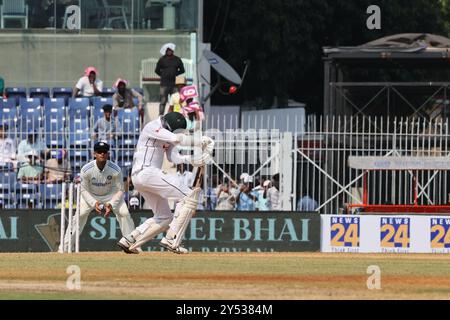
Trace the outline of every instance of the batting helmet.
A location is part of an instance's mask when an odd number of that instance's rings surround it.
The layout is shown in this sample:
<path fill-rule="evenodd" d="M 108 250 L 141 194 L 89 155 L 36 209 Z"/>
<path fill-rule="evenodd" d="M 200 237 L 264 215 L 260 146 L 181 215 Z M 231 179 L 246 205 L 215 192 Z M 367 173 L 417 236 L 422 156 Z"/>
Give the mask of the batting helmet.
<path fill-rule="evenodd" d="M 161 118 L 162 124 L 164 128 L 172 132 L 179 129 L 186 129 L 187 125 L 186 119 L 184 117 L 181 113 L 177 112 L 170 112 L 165 115 Z"/>

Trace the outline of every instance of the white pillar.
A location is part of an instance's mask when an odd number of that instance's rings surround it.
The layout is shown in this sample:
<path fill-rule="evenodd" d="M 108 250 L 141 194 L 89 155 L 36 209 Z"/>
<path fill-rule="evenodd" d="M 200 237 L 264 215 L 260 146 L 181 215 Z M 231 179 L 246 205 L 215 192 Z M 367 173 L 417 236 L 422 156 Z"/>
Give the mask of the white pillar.
<path fill-rule="evenodd" d="M 280 206 L 281 210 L 287 211 L 291 211 L 293 209 L 292 204 L 292 193 L 293 171 L 293 162 L 292 141 L 293 137 L 292 132 L 283 132 L 281 141 L 280 160 Z"/>

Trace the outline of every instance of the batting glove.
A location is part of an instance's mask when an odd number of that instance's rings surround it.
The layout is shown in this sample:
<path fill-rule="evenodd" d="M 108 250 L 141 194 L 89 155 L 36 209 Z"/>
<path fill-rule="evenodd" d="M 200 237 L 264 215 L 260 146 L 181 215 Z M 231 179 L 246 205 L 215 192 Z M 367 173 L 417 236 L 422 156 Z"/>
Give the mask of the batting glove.
<path fill-rule="evenodd" d="M 203 166 L 209 162 L 211 158 L 209 153 L 207 153 L 203 152 L 201 156 L 197 155 L 193 155 L 190 159 L 190 164 L 195 167 L 198 167 Z"/>
<path fill-rule="evenodd" d="M 211 155 L 213 151 L 215 143 L 210 137 L 206 136 L 202 136 L 202 150 L 207 153 Z"/>

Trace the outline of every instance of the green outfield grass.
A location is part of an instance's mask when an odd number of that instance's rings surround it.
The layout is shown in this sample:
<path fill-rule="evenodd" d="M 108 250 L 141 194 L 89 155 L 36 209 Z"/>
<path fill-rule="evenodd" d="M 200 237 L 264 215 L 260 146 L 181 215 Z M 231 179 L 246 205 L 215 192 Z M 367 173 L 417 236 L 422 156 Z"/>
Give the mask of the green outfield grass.
<path fill-rule="evenodd" d="M 186 255 L 177 255 L 170 253 L 146 253 L 138 255 L 128 255 L 117 253 L 95 252 L 97 253 L 66 254 L 48 253 L 0 254 L 0 299 L 271 299 L 450 299 L 450 255 L 383 254 L 267 253 L 194 253 Z M 377 265 L 381 271 L 381 290 L 368 290 L 366 283 L 368 278 L 367 267 Z M 66 272 L 70 265 L 79 266 L 81 273 L 81 290 L 69 290 L 65 284 L 70 275 Z"/>

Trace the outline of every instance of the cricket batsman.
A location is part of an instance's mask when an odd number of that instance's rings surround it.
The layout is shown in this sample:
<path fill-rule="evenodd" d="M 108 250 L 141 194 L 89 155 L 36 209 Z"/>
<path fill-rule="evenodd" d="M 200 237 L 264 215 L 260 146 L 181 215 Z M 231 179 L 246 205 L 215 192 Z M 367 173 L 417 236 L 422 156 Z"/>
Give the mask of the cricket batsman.
<path fill-rule="evenodd" d="M 132 181 L 135 188 L 145 200 L 154 213 L 153 217 L 148 219 L 129 234 L 121 238 L 117 245 L 127 253 L 138 253 L 138 248 L 162 232 L 167 232 L 165 237 L 161 240 L 160 245 L 175 253 L 187 253 L 186 249 L 181 246 L 181 241 L 188 223 L 196 209 L 200 188 L 192 190 L 187 186 L 181 183 L 180 179 L 175 175 L 168 174 L 162 170 L 163 158 L 165 153 L 170 162 L 177 164 L 190 164 L 197 168 L 204 165 L 209 161 L 214 145 L 212 138 L 184 134 L 188 123 L 180 112 L 171 112 L 148 123 L 141 132 L 134 154 L 132 173 Z M 181 155 L 177 146 L 194 146 L 194 155 Z M 173 214 L 169 206 L 168 198 L 179 200 Z"/>
<path fill-rule="evenodd" d="M 104 142 L 97 142 L 94 146 L 94 153 L 95 159 L 82 167 L 81 172 L 81 191 L 80 204 L 79 231 L 80 235 L 87 221 L 89 215 L 94 209 L 98 214 L 102 214 L 106 217 L 113 213 L 115 214 L 123 236 L 133 231 L 134 227 L 134 223 L 130 215 L 126 204 L 124 200 L 124 191 L 122 173 L 120 167 L 114 163 L 108 160 L 109 154 L 109 145 Z M 72 236 L 72 243 L 75 243 L 75 229 L 70 236 L 66 231 L 64 245 L 68 246 L 69 237 Z M 72 225 L 76 225 L 75 218 Z M 62 245 L 58 250 L 62 252 Z M 68 248 L 65 248 L 66 253 Z"/>

